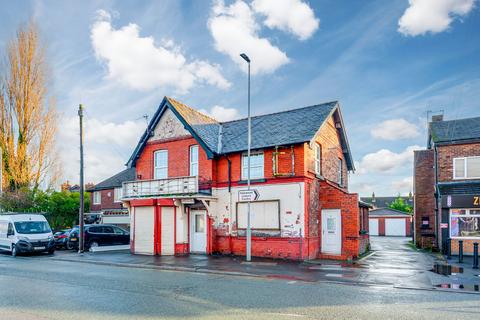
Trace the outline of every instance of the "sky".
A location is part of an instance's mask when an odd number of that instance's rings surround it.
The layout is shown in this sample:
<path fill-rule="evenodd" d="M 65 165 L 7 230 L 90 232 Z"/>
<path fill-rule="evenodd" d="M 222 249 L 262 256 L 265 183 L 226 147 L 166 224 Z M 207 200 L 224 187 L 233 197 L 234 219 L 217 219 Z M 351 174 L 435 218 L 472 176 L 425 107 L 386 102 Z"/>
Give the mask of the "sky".
<path fill-rule="evenodd" d="M 238 55 L 244 51 L 252 59 L 252 115 L 264 114 L 336 100 L 340 104 L 356 169 L 350 176 L 349 190 L 364 196 L 408 194 L 412 189 L 413 151 L 426 147 L 427 111 L 442 112 L 446 120 L 480 115 L 480 13 L 478 0 L 399 0 L 357 1 L 331 0 L 175 1 L 5 1 L 0 12 L 0 49 L 2 53 L 19 25 L 33 19 L 40 28 L 50 72 L 50 92 L 56 99 L 56 106 L 61 115 L 57 140 L 59 157 L 63 165 L 63 180 L 78 183 L 79 162 L 78 123 L 77 113 L 79 102 L 85 106 L 85 181 L 97 183 L 123 169 L 147 123 L 164 96 L 171 96 L 220 120 L 230 120 L 246 116 L 247 65 Z"/>

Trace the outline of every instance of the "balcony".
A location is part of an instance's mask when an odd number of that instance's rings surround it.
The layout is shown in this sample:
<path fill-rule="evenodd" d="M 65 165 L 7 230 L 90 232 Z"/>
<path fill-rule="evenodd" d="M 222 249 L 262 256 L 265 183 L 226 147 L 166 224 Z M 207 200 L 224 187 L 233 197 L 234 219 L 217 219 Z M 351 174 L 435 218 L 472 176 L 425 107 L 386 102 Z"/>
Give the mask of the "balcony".
<path fill-rule="evenodd" d="M 179 177 L 163 179 L 143 180 L 139 180 L 123 182 L 123 199 L 141 198 L 145 198 L 161 196 L 163 197 L 168 196 L 185 196 L 199 193 L 199 184 L 197 176 L 188 176 L 184 177 Z"/>

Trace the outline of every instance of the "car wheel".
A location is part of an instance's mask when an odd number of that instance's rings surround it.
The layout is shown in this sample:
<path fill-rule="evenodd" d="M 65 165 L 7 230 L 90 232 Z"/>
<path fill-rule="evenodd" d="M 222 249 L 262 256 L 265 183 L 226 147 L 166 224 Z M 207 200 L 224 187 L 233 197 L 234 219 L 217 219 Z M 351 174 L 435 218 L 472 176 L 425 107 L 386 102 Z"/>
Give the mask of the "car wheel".
<path fill-rule="evenodd" d="M 49 251 L 48 249 L 48 254 L 51 255 L 53 255 L 55 251 L 55 249 L 50 249 Z"/>
<path fill-rule="evenodd" d="M 64 246 L 66 250 L 73 250 L 75 246 L 74 245 L 72 242 L 68 241 L 67 240 Z"/>
<path fill-rule="evenodd" d="M 12 249 L 11 253 L 12 257 L 16 257 L 18 252 L 17 251 L 16 247 L 13 243 L 12 245 Z"/>
<path fill-rule="evenodd" d="M 89 245 L 89 249 L 92 250 L 90 249 L 95 248 L 99 247 L 99 243 L 98 242 L 94 240 L 95 241 L 91 241 Z"/>

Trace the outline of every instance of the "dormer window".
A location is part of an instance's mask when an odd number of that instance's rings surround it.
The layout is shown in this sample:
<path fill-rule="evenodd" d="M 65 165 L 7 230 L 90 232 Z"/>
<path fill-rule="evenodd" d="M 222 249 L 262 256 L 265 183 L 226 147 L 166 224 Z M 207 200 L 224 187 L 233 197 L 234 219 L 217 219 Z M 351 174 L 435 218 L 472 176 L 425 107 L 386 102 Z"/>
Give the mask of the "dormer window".
<path fill-rule="evenodd" d="M 465 179 L 480 178 L 480 156 L 474 156 L 476 157 L 471 157 L 453 158 L 453 179 Z"/>

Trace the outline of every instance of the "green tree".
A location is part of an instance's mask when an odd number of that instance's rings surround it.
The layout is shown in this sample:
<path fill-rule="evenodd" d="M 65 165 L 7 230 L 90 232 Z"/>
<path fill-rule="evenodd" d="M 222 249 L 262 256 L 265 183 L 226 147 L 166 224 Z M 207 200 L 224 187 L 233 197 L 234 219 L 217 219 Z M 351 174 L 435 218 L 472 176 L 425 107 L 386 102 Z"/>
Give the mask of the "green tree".
<path fill-rule="evenodd" d="M 405 203 L 404 199 L 399 196 L 399 197 L 392 202 L 389 206 L 392 210 L 393 209 L 405 212 L 411 214 L 413 213 L 413 208 L 407 203 Z"/>

